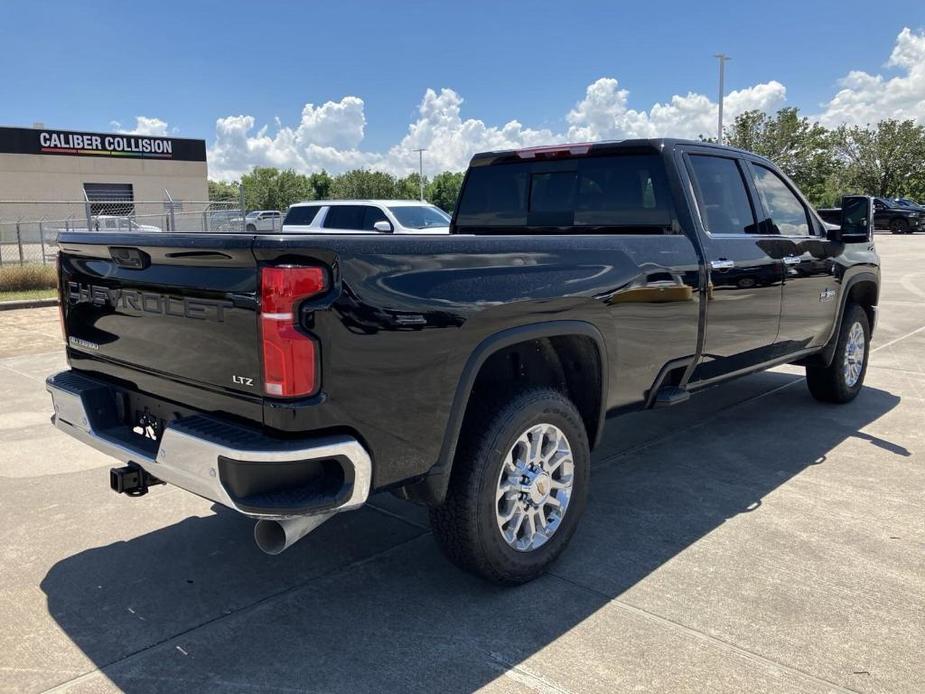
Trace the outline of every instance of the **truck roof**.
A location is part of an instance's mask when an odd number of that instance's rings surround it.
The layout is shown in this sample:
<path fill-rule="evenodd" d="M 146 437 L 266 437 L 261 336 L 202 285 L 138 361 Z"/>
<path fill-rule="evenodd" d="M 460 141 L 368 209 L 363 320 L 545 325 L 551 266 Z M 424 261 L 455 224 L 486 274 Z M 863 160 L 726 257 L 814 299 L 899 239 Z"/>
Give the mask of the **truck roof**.
<path fill-rule="evenodd" d="M 655 152 L 680 144 L 693 145 L 740 153 L 747 153 L 753 156 L 758 156 L 740 149 L 715 143 L 678 138 L 639 138 L 635 139 L 612 140 L 578 143 L 565 143 L 543 146 L 481 152 L 474 155 L 470 162 L 470 166 L 480 166 L 511 161 L 535 159 L 537 155 L 570 156 L 577 156 L 634 150 Z"/>

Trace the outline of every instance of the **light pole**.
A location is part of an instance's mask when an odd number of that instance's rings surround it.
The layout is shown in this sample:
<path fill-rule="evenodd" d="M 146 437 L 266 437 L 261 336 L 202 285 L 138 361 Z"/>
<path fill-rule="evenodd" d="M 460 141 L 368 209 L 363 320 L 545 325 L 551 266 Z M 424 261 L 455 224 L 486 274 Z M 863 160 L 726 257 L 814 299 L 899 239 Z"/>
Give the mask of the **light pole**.
<path fill-rule="evenodd" d="M 423 152 L 428 150 L 425 148 L 420 148 L 412 150 L 419 154 L 419 175 L 420 195 L 420 199 L 423 203 L 424 199 L 424 190 L 423 167 Z"/>
<path fill-rule="evenodd" d="M 713 55 L 719 60 L 719 85 L 718 108 L 718 119 L 717 140 L 718 144 L 723 144 L 723 116 L 724 94 L 724 82 L 725 62 L 732 59 L 728 56 L 721 53 Z"/>

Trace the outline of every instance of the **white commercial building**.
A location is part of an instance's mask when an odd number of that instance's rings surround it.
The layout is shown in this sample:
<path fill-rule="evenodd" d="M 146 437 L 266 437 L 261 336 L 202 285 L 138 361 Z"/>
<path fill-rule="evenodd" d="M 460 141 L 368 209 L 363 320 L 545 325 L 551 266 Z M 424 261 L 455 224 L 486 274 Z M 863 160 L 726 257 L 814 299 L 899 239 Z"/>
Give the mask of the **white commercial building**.
<path fill-rule="evenodd" d="M 52 217 L 81 212 L 60 207 L 34 205 L 38 202 L 124 201 L 123 208 L 111 212 L 128 215 L 156 214 L 166 201 L 204 201 L 208 199 L 206 149 L 204 140 L 111 133 L 92 133 L 47 129 L 43 127 L 23 128 L 0 127 L 0 217 L 5 221 L 13 217 L 34 218 L 37 213 Z M 135 209 L 135 202 L 149 203 L 146 209 Z M 93 214 L 108 213 L 107 209 L 94 209 Z M 34 203 L 30 205 L 14 205 L 18 201 Z"/>

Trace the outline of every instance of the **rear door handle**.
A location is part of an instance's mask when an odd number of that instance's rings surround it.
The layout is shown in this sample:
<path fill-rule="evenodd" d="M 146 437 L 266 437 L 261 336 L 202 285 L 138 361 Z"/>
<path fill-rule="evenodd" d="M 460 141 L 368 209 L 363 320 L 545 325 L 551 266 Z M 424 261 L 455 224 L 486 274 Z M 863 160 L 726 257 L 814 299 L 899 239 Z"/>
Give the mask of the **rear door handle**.
<path fill-rule="evenodd" d="M 733 260 L 723 259 L 710 260 L 710 265 L 712 269 L 716 270 L 731 269 L 735 267 L 735 263 Z"/>
<path fill-rule="evenodd" d="M 787 265 L 793 265 L 800 264 L 802 260 L 799 256 L 795 256 L 791 255 L 792 256 L 785 256 L 782 261 Z"/>

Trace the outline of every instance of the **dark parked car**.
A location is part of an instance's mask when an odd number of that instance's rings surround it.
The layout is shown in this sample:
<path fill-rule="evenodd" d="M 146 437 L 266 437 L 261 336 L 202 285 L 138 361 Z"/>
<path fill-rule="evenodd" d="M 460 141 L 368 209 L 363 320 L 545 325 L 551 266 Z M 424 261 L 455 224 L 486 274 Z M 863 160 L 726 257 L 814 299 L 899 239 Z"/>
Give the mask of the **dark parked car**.
<path fill-rule="evenodd" d="M 925 210 L 885 198 L 874 198 L 875 224 L 876 229 L 887 229 L 896 234 L 912 233 L 925 230 Z M 841 213 L 840 208 L 826 208 L 817 210 L 823 220 L 829 223 L 838 223 Z"/>
<path fill-rule="evenodd" d="M 795 187 L 771 162 L 741 150 L 667 138 L 481 153 L 470 161 L 449 235 L 327 234 L 61 233 L 59 244 L 61 303 L 70 369 L 48 378 L 58 428 L 124 462 L 110 472 L 112 489 L 137 496 L 160 482 L 170 483 L 259 520 L 254 533 L 263 550 L 278 554 L 335 513 L 360 507 L 375 490 L 428 505 L 434 535 L 451 561 L 492 580 L 514 584 L 535 578 L 562 552 L 577 527 L 592 486 L 590 456 L 609 415 L 644 408 L 675 406 L 716 383 L 783 363 L 804 365 L 811 396 L 828 403 L 850 402 L 862 389 L 877 310 L 880 274 L 869 197 L 845 198 L 838 228 L 827 228 Z"/>
<path fill-rule="evenodd" d="M 875 228 L 888 229 L 895 234 L 913 233 L 917 231 L 925 230 L 925 211 L 907 206 L 886 198 L 874 198 L 875 222 Z"/>
<path fill-rule="evenodd" d="M 892 201 L 902 207 L 909 209 L 915 210 L 921 212 L 925 212 L 925 206 L 915 201 L 911 200 L 907 198 L 897 198 Z"/>

